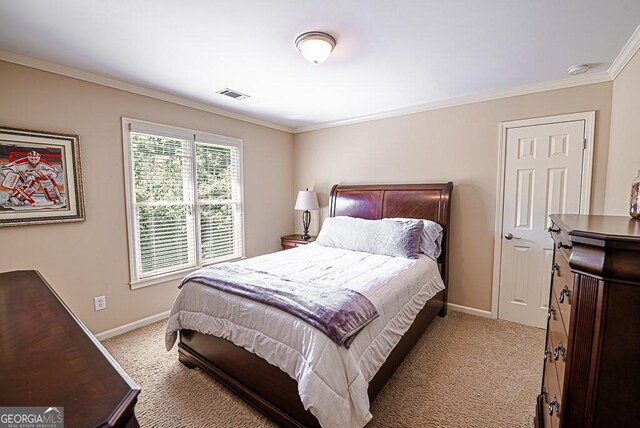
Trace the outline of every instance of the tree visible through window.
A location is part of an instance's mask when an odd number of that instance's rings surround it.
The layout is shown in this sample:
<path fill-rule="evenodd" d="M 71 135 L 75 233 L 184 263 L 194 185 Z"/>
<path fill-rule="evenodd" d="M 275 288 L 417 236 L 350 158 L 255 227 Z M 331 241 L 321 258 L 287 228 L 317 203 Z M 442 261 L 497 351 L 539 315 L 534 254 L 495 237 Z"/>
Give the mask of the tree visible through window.
<path fill-rule="evenodd" d="M 241 257 L 243 252 L 242 233 L 241 143 L 212 135 L 177 131 L 171 127 L 165 134 L 159 129 L 153 132 L 160 125 L 138 124 L 132 121 L 128 135 L 131 169 L 129 210 L 131 240 L 133 245 L 135 269 L 132 269 L 132 282 L 172 272 L 200 266 L 218 261 Z"/>

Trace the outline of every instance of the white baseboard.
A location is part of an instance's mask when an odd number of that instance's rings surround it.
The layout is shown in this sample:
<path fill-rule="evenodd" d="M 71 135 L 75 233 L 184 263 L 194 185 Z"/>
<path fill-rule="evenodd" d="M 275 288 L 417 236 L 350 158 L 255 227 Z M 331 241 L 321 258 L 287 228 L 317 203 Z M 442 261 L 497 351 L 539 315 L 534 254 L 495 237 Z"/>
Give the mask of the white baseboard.
<path fill-rule="evenodd" d="M 161 320 L 169 317 L 171 311 L 166 311 L 121 326 L 96 334 L 95 336 L 98 340 L 102 341 L 125 333 Z M 491 318 L 491 312 L 489 311 L 478 309 L 452 303 L 448 303 L 447 306 L 448 310 L 465 313 L 482 317 Z"/>
<path fill-rule="evenodd" d="M 164 312 L 147 317 L 124 325 L 96 334 L 95 336 L 98 340 L 102 341 L 107 339 L 113 337 L 120 335 L 133 330 L 153 323 L 167 318 L 169 317 L 171 310 Z"/>
<path fill-rule="evenodd" d="M 451 303 L 447 303 L 447 309 L 453 311 L 474 315 L 487 318 L 492 318 L 492 315 L 490 311 L 483 310 L 479 309 Z"/>

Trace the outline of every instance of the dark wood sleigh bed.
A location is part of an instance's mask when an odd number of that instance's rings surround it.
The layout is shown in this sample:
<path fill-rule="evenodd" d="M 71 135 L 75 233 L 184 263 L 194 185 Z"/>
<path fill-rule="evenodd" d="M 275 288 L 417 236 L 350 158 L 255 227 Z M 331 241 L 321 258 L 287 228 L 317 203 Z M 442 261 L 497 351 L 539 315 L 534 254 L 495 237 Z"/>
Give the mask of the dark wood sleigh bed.
<path fill-rule="evenodd" d="M 318 419 L 305 409 L 298 395 L 297 382 L 286 373 L 259 357 L 225 339 L 189 330 L 181 330 L 178 348 L 179 360 L 189 368 L 199 367 L 281 426 L 286 427 L 319 427 Z M 430 184 L 362 185 L 334 185 L 330 195 L 330 216 L 348 216 L 372 219 L 398 217 L 426 219 L 438 222 L 444 229 L 442 252 L 438 260 L 445 285 L 448 285 L 448 245 L 451 192 L 453 188 L 453 182 Z M 368 393 L 370 400 L 374 399 L 408 354 L 436 315 L 445 316 L 447 309 L 447 290 L 445 289 L 430 299 L 419 313 L 412 325 L 395 347 L 369 384 Z"/>

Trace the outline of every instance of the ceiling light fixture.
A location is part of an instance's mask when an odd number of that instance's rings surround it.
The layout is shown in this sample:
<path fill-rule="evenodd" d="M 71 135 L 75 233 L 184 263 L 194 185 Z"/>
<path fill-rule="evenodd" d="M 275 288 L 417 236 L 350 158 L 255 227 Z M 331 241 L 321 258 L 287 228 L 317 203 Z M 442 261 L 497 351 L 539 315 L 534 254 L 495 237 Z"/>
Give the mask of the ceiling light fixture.
<path fill-rule="evenodd" d="M 296 38 L 295 43 L 296 46 L 306 60 L 314 64 L 319 64 L 325 61 L 329 56 L 336 45 L 336 40 L 330 35 L 326 33 L 313 31 L 315 32 L 307 32 L 300 35 Z"/>
<path fill-rule="evenodd" d="M 579 64 L 571 66 L 567 69 L 567 73 L 570 75 L 578 75 L 586 73 L 590 68 L 588 64 Z"/>

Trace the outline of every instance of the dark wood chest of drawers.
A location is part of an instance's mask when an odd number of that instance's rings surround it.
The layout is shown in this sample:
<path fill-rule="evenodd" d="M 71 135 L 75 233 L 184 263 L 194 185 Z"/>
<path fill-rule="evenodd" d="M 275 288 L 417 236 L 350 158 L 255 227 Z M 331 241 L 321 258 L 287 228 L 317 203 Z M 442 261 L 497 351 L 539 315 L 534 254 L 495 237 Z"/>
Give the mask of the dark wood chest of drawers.
<path fill-rule="evenodd" d="M 134 410 L 140 390 L 136 385 L 79 319 L 75 317 L 45 280 L 35 271 L 0 272 L 0 407 L 50 407 L 63 408 L 65 427 L 139 427 Z M 33 425 L 16 423 L 15 426 Z M 35 426 L 47 426 L 36 422 Z"/>
<path fill-rule="evenodd" d="M 537 400 L 536 427 L 635 427 L 640 425 L 640 222 L 624 217 L 571 215 L 551 215 L 553 225 L 550 230 L 555 246 L 551 284 L 542 388 Z"/>

